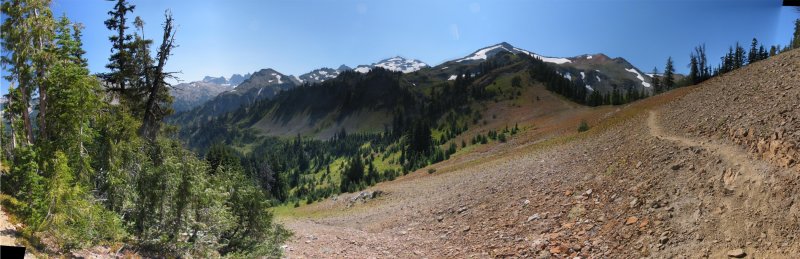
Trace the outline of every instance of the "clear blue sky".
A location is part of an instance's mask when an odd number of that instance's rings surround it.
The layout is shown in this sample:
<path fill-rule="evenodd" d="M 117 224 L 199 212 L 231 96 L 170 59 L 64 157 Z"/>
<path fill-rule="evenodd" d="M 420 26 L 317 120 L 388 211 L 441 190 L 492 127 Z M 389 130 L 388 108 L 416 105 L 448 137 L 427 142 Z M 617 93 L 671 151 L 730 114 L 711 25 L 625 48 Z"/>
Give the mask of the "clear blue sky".
<path fill-rule="evenodd" d="M 179 76 L 184 81 L 200 80 L 205 75 L 216 76 L 252 72 L 262 68 L 273 68 L 286 74 L 298 75 L 320 67 L 336 67 L 341 64 L 352 66 L 371 63 L 395 55 L 419 59 L 431 65 L 466 55 L 479 48 L 504 41 L 525 49 L 547 56 L 574 56 L 586 53 L 604 53 L 612 57 L 623 57 L 642 70 L 649 72 L 655 65 L 661 70 L 667 57 L 672 56 L 679 72 L 686 72 L 689 52 L 698 43 L 706 43 L 710 60 L 716 62 L 728 46 L 738 41 L 747 46 L 754 36 L 767 45 L 788 43 L 793 26 L 792 22 L 800 16 L 796 9 L 780 6 L 782 0 L 623 0 L 601 1 L 523 0 L 460 1 L 400 0 L 385 1 L 347 0 L 340 1 L 318 0 L 216 0 L 130 0 L 137 6 L 133 16 L 141 16 L 146 22 L 145 33 L 148 38 L 159 39 L 164 10 L 171 9 L 178 26 L 177 47 L 167 66 L 170 71 L 183 71 Z M 66 14 L 72 21 L 84 23 L 86 27 L 83 40 L 92 72 L 102 72 L 110 53 L 109 32 L 103 23 L 114 3 L 100 0 L 54 0 L 52 5 L 55 15 Z M 5 94 L 7 86 L 4 81 L 0 91 Z"/>

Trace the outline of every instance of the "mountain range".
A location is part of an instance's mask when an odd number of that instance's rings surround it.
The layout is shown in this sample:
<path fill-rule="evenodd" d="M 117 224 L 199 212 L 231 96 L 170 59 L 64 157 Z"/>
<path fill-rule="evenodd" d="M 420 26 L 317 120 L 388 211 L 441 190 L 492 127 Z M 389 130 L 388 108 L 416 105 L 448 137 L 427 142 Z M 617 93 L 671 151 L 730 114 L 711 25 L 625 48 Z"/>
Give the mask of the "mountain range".
<path fill-rule="evenodd" d="M 202 104 L 215 97 L 221 93 L 232 89 L 240 84 L 252 76 L 249 74 L 242 75 L 238 74 L 233 74 L 229 79 L 222 76 L 218 77 L 206 76 L 200 81 L 196 81 L 188 83 L 181 83 L 173 86 L 170 90 L 171 94 L 174 98 L 173 105 L 173 109 L 177 112 L 189 110 Z"/>
<path fill-rule="evenodd" d="M 462 58 L 448 61 L 432 67 L 418 60 L 399 57 L 388 58 L 368 65 L 359 65 L 352 69 L 344 65 L 336 69 L 320 68 L 298 76 L 287 75 L 270 68 L 259 70 L 233 88 L 219 92 L 216 96 L 189 110 L 184 110 L 171 118 L 172 123 L 181 125 L 188 131 L 203 126 L 201 122 L 211 120 L 220 115 L 231 112 L 247 117 L 247 127 L 254 127 L 259 134 L 284 136 L 298 134 L 310 134 L 320 138 L 332 136 L 339 128 L 350 131 L 379 130 L 392 125 L 391 116 L 393 110 L 406 108 L 381 105 L 387 103 L 395 103 L 392 96 L 384 96 L 379 93 L 369 94 L 374 100 L 360 100 L 372 104 L 352 103 L 352 95 L 341 95 L 316 88 L 307 92 L 305 97 L 288 97 L 265 104 L 281 93 L 305 85 L 310 86 L 321 84 L 344 91 L 353 91 L 366 83 L 374 87 L 384 87 L 377 82 L 396 82 L 400 88 L 420 88 L 415 90 L 384 90 L 398 94 L 429 95 L 431 90 L 425 90 L 466 78 L 477 80 L 477 84 L 486 89 L 497 80 L 507 80 L 509 75 L 522 73 L 531 66 L 520 57 L 528 57 L 541 60 L 562 77 L 573 84 L 584 87 L 587 95 L 595 91 L 604 96 L 609 96 L 613 93 L 625 94 L 632 91 L 640 94 L 649 94 L 653 91 L 650 77 L 621 57 L 611 58 L 601 53 L 580 55 L 572 57 L 548 57 L 502 42 L 476 51 Z M 378 74 L 384 79 L 370 79 L 370 73 L 377 68 L 397 74 L 392 76 L 382 72 Z M 224 78 L 207 78 L 209 83 L 222 83 Z M 342 80 L 329 84 L 324 83 L 344 76 Z M 311 116 L 309 107 L 318 107 Z M 351 71 L 356 73 L 345 77 Z"/>

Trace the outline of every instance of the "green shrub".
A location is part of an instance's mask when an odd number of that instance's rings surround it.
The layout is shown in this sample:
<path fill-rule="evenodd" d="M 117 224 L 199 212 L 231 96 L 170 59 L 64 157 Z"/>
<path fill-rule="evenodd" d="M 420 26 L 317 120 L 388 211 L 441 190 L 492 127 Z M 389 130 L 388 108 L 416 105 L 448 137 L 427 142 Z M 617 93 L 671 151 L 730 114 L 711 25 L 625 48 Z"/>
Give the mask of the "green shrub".
<path fill-rule="evenodd" d="M 59 150 L 55 155 L 54 159 L 50 161 L 48 170 L 51 174 L 48 185 L 48 192 L 46 197 L 49 216 L 44 221 L 40 228 L 48 237 L 52 239 L 59 248 L 64 251 L 90 246 L 103 242 L 117 242 L 126 236 L 121 219 L 115 213 L 108 211 L 94 200 L 84 187 L 76 183 L 72 170 L 68 165 L 67 157 Z"/>
<path fill-rule="evenodd" d="M 590 128 L 588 124 L 585 120 L 582 120 L 578 127 L 578 132 L 581 132 L 588 131 Z"/>

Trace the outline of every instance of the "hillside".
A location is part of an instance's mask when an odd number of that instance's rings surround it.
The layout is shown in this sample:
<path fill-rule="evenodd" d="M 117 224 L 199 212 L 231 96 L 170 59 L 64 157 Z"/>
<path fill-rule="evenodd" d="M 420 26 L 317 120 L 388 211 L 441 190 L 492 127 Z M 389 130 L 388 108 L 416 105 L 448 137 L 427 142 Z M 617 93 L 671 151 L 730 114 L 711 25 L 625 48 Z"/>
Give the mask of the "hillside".
<path fill-rule="evenodd" d="M 566 109 L 553 121 L 554 113 L 527 118 L 525 124 L 536 126 L 510 139 L 508 143 L 493 143 L 471 151 L 457 154 L 450 160 L 430 167 L 438 169 L 432 175 L 425 169 L 367 189 L 365 193 L 380 191 L 380 196 L 371 200 L 355 194 L 344 194 L 295 209 L 279 208 L 275 211 L 296 234 L 285 250 L 292 258 L 339 257 L 487 257 L 653 257 L 657 258 L 746 256 L 784 259 L 800 253 L 800 245 L 792 241 L 800 224 L 796 199 L 798 160 L 797 144 L 800 107 L 800 50 L 793 50 L 691 87 L 683 88 L 617 108 L 609 107 Z M 579 119 L 586 119 L 593 128 L 585 133 L 576 133 L 574 129 Z"/>
<path fill-rule="evenodd" d="M 505 52 L 528 55 L 539 59 L 554 66 L 560 75 L 586 88 L 587 91 L 597 91 L 602 94 L 610 94 L 615 88 L 624 93 L 630 91 L 637 91 L 645 93 L 652 93 L 650 77 L 621 57 L 611 58 L 601 53 L 597 54 L 588 54 L 571 57 L 549 57 L 540 55 L 517 47 L 505 42 L 481 49 L 463 58 L 449 61 L 437 66 L 432 69 L 432 76 L 453 80 L 460 73 L 467 73 L 464 71 L 470 71 L 474 73 L 474 69 L 469 69 L 468 65 L 477 65 L 498 53 Z"/>
<path fill-rule="evenodd" d="M 259 73 L 232 91 L 223 94 L 199 108 L 176 116 L 175 122 L 182 127 L 184 139 L 191 141 L 198 139 L 190 136 L 205 135 L 203 127 L 218 127 L 206 123 L 211 119 L 226 112 L 232 112 L 223 124 L 234 125 L 235 130 L 250 130 L 249 134 L 284 137 L 298 135 L 309 136 L 320 139 L 327 139 L 343 129 L 349 132 L 377 132 L 394 126 L 393 118 L 399 109 L 405 112 L 422 109 L 435 98 L 452 106 L 452 96 L 431 96 L 434 90 L 444 91 L 444 85 L 471 84 L 477 89 L 471 91 L 472 99 L 497 99 L 496 95 L 508 95 L 509 85 L 493 88 L 497 78 L 515 74 L 533 73 L 536 81 L 549 81 L 548 89 L 555 91 L 575 101 L 596 105 L 606 102 L 614 95 L 619 95 L 619 103 L 637 99 L 651 92 L 648 77 L 621 57 L 612 59 L 600 54 L 579 56 L 571 58 L 557 58 L 545 57 L 513 46 L 504 42 L 477 51 L 461 59 L 446 62 L 435 67 L 430 67 L 418 61 L 397 57 L 381 61 L 363 69 L 355 68 L 355 72 L 366 73 L 377 67 L 399 72 L 392 84 L 397 85 L 403 93 L 395 91 L 375 91 L 371 94 L 361 92 L 382 89 L 385 85 L 374 83 L 375 87 L 357 88 L 353 79 L 337 79 L 345 70 L 319 69 L 298 77 L 306 84 L 313 83 L 297 93 L 287 92 L 284 97 L 276 94 L 293 88 L 290 83 L 297 85 L 298 78 L 291 77 L 289 81 L 282 74 L 269 70 L 283 77 L 287 85 L 262 91 L 263 86 L 282 82 L 276 78 L 258 78 Z M 402 106 L 393 105 L 395 96 L 413 96 L 416 100 L 411 100 Z M 543 62 L 541 66 L 532 64 L 534 58 Z M 471 107 L 474 101 L 468 101 L 459 105 Z M 347 96 L 361 96 L 359 100 L 350 100 Z M 343 82 L 350 87 L 332 87 Z M 415 108 L 408 110 L 410 102 Z M 377 108 L 374 102 L 383 103 Z M 432 114 L 437 120 L 439 115 Z"/>
<path fill-rule="evenodd" d="M 325 90 L 325 82 L 336 78 L 346 71 L 353 71 L 365 74 L 376 68 L 399 72 L 398 83 L 403 89 L 410 89 L 411 94 L 419 97 L 428 96 L 432 89 L 466 78 L 477 81 L 478 87 L 485 87 L 499 76 L 523 72 L 532 69 L 529 59 L 539 59 L 546 65 L 545 71 L 536 71 L 538 81 L 550 81 L 549 90 L 557 92 L 574 101 L 594 106 L 609 102 L 617 104 L 627 102 L 652 94 L 651 78 L 622 58 L 610 58 L 603 54 L 581 55 L 568 58 L 546 57 L 503 42 L 476 51 L 469 55 L 431 67 L 418 60 L 396 57 L 385 59 L 370 65 L 362 65 L 352 69 L 343 65 L 337 69 L 321 68 L 299 76 L 287 76 L 271 69 L 262 70 L 236 88 L 221 94 L 192 110 L 177 114 L 170 120 L 184 129 L 184 137 L 212 119 L 229 112 L 248 115 L 226 120 L 228 124 L 237 125 L 243 130 L 253 129 L 253 134 L 283 137 L 300 135 L 323 139 L 329 138 L 342 129 L 352 132 L 375 132 L 393 126 L 391 119 L 398 107 L 384 106 L 377 110 L 357 102 L 352 104 L 352 111 L 341 112 L 339 108 L 345 100 L 340 92 Z M 281 100 L 271 101 L 279 93 L 302 85 L 309 85 L 318 90 L 304 91 L 315 97 L 292 99 L 291 103 L 280 104 Z M 273 107 L 283 106 L 281 114 L 275 114 Z M 310 107 L 317 107 L 316 114 L 308 114 Z M 352 91 L 353 87 L 336 90 Z M 563 79 L 556 79 L 550 74 L 555 75 Z M 259 104 L 259 102 L 269 102 L 272 104 Z M 501 72 L 489 73 L 493 70 Z"/>

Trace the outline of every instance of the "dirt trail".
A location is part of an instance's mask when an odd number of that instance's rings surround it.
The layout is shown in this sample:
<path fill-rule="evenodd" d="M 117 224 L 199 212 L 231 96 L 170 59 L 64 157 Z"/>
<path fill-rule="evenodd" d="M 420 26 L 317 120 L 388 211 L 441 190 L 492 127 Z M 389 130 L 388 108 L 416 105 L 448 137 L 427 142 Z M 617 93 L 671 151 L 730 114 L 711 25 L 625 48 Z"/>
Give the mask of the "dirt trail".
<path fill-rule="evenodd" d="M 770 184 L 768 176 L 764 175 L 764 165 L 748 157 L 747 153 L 735 146 L 721 143 L 714 143 L 714 140 L 699 140 L 671 134 L 667 132 L 658 123 L 658 112 L 651 110 L 647 119 L 647 125 L 649 129 L 649 134 L 659 139 L 675 142 L 687 148 L 699 148 L 707 150 L 711 155 L 718 157 L 716 163 L 722 171 L 712 170 L 712 179 L 716 178 L 716 185 L 720 187 L 725 195 L 714 197 L 714 195 L 698 195 L 699 208 L 708 208 L 725 217 L 718 217 L 718 226 L 716 230 L 710 228 L 708 234 L 715 233 L 720 234 L 720 239 L 728 240 L 732 238 L 747 236 L 746 232 L 757 232 L 764 231 L 753 227 L 759 224 L 763 224 L 762 217 L 752 213 L 765 209 L 771 198 L 763 191 L 765 186 Z M 726 251 L 730 248 L 722 247 L 711 249 L 707 255 L 714 258 L 726 256 Z M 676 222 L 688 223 L 694 218 L 682 214 Z M 759 251 L 759 255 L 769 254 L 769 252 Z M 770 256 L 780 256 L 776 254 Z M 747 252 L 755 252 L 751 250 Z"/>
<path fill-rule="evenodd" d="M 740 168 L 738 174 L 733 173 L 724 176 L 725 183 L 728 184 L 734 181 L 740 175 L 751 181 L 761 181 L 763 177 L 756 173 L 755 166 L 750 158 L 748 158 L 747 154 L 735 147 L 705 141 L 701 141 L 675 135 L 670 135 L 657 123 L 657 111 L 650 110 L 647 124 L 651 135 L 661 139 L 677 142 L 688 147 L 701 147 L 721 156 L 726 162 Z"/>
<path fill-rule="evenodd" d="M 15 238 L 16 230 L 12 224 L 8 220 L 8 218 L 4 211 L 0 207 L 0 245 L 11 246 L 16 245 L 16 240 Z"/>

